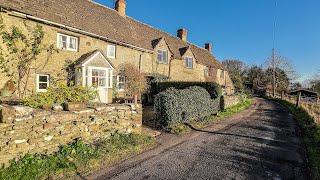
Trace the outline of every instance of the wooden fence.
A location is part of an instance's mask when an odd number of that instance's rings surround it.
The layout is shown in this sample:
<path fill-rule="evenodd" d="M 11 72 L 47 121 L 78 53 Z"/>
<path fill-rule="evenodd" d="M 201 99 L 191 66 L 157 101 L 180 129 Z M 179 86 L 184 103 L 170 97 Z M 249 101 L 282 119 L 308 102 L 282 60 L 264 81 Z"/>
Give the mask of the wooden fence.
<path fill-rule="evenodd" d="M 303 108 L 307 113 L 308 111 L 309 115 L 313 117 L 316 123 L 320 124 L 320 101 L 319 97 L 312 101 L 306 100 L 302 98 L 301 97 L 301 92 L 299 92 L 297 96 L 288 96 L 287 94 L 281 93 L 283 94 L 278 94 L 278 93 L 274 96 L 277 98 L 281 98 L 279 99 L 285 100 L 291 103 L 296 105 L 298 107 Z M 269 93 L 267 93 L 268 96 L 272 96 L 273 95 Z"/>

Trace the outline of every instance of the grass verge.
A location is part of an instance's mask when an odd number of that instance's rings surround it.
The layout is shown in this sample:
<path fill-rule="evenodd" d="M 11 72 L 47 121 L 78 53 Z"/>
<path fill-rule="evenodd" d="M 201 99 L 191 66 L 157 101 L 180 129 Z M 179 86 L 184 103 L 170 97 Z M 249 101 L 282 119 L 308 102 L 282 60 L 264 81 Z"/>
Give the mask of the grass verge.
<path fill-rule="evenodd" d="M 60 151 L 52 155 L 43 155 L 39 154 L 33 155 L 27 155 L 17 162 L 13 162 L 10 166 L 4 169 L 0 169 L 0 179 L 12 180 L 19 179 L 61 179 L 74 178 L 77 176 L 84 176 L 97 169 L 108 166 L 128 158 L 152 147 L 156 139 L 148 136 L 137 134 L 115 134 L 109 139 L 100 141 L 93 145 L 89 145 L 80 140 L 78 140 L 71 144 L 61 147 Z"/>
<path fill-rule="evenodd" d="M 309 162 L 312 172 L 314 178 L 312 179 L 320 179 L 320 125 L 315 123 L 314 118 L 308 114 L 309 113 L 302 108 L 298 107 L 298 108 L 293 104 L 284 100 L 268 98 L 266 99 L 271 100 L 279 103 L 288 108 L 295 118 L 296 119 L 301 131 L 303 140 L 305 145 L 306 145 Z"/>
<path fill-rule="evenodd" d="M 212 115 L 200 120 L 193 120 L 191 121 L 187 124 L 173 124 L 166 128 L 169 133 L 176 134 L 183 134 L 187 133 L 191 131 L 190 125 L 195 128 L 202 128 L 206 127 L 214 122 L 218 121 L 225 118 L 229 117 L 246 109 L 252 104 L 252 100 L 250 99 L 245 99 L 243 102 L 229 108 L 225 110 L 218 112 L 217 115 Z"/>

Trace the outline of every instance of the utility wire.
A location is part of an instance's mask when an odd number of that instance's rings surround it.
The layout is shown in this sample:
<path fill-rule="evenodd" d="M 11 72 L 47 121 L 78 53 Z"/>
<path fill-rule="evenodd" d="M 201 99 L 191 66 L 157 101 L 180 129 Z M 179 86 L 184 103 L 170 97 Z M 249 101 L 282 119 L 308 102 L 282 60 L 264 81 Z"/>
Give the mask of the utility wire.
<path fill-rule="evenodd" d="M 278 5 L 277 0 L 274 0 L 274 17 L 273 32 L 273 49 L 275 49 L 276 34 L 277 22 L 277 9 Z"/>
<path fill-rule="evenodd" d="M 276 35 L 277 22 L 276 24 L 277 20 L 277 0 L 274 0 L 275 4 L 274 3 L 275 7 L 274 5 L 275 10 L 274 14 L 274 18 L 273 35 L 273 40 L 272 57 L 272 64 L 273 76 L 272 80 L 273 78 L 273 97 L 275 97 L 276 91 L 276 73 L 275 56 L 275 43 L 276 37 L 275 33 Z"/>

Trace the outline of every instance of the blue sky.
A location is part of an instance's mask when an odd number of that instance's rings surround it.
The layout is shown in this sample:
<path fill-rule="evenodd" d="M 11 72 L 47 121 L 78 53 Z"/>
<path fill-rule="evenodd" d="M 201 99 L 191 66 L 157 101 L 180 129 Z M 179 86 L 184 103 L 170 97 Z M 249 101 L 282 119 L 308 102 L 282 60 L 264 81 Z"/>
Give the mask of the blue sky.
<path fill-rule="evenodd" d="M 274 0 L 212 0 L 208 1 L 174 0 L 127 0 L 127 14 L 132 17 L 138 20 L 176 36 L 176 30 L 182 27 L 188 29 L 188 41 L 203 47 L 206 42 L 213 42 L 213 54 L 220 60 L 228 58 L 239 59 L 249 64 L 263 64 L 271 54 L 273 43 Z M 302 76 L 300 80 L 306 79 L 319 69 L 320 71 L 320 0 L 278 0 L 277 18 L 276 39 L 275 44 L 276 52 L 291 60 L 297 71 Z M 115 0 L 94 0 L 94 1 L 107 6 L 112 7 Z"/>

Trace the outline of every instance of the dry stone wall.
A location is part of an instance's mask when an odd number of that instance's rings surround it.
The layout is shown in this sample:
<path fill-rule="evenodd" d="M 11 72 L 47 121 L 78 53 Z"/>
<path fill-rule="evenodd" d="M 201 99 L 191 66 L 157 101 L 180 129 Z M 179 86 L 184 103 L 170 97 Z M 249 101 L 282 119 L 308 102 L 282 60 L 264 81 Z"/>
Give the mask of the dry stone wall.
<path fill-rule="evenodd" d="M 226 109 L 238 104 L 239 103 L 241 102 L 241 98 L 238 96 L 234 95 L 232 96 L 224 96 L 223 99 L 224 99 L 222 105 L 223 106 L 222 109 Z"/>
<path fill-rule="evenodd" d="M 86 142 L 92 143 L 100 139 L 109 138 L 114 132 L 127 133 L 132 133 L 130 132 L 140 133 L 142 126 L 142 110 L 141 105 L 136 105 L 127 104 L 125 105 L 108 105 L 101 107 L 90 108 L 83 110 L 69 112 L 65 111 L 56 112 L 37 109 L 33 109 L 28 107 L 17 105 L 18 106 L 0 105 L 0 166 L 8 165 L 10 160 L 22 158 L 25 154 L 45 153 L 48 154 L 58 151 L 61 145 L 65 145 L 71 142 L 75 139 L 80 138 Z"/>

